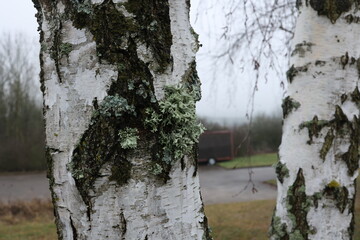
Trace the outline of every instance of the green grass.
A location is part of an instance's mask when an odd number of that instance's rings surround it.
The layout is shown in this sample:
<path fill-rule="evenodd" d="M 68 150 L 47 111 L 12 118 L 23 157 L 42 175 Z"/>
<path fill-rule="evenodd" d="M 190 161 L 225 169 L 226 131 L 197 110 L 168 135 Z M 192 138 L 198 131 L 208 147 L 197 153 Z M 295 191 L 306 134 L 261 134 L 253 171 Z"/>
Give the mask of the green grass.
<path fill-rule="evenodd" d="M 52 220 L 48 219 L 37 219 L 39 220 L 25 221 L 19 222 L 15 224 L 8 224 L 0 223 L 0 239 L 3 240 L 56 240 L 57 238 L 55 225 Z"/>
<path fill-rule="evenodd" d="M 222 167 L 230 169 L 237 168 L 253 167 L 264 166 L 270 166 L 277 162 L 278 158 L 276 153 L 269 153 L 267 154 L 263 154 L 246 157 L 242 157 L 236 158 L 233 160 L 225 162 L 219 162 L 218 165 Z"/>

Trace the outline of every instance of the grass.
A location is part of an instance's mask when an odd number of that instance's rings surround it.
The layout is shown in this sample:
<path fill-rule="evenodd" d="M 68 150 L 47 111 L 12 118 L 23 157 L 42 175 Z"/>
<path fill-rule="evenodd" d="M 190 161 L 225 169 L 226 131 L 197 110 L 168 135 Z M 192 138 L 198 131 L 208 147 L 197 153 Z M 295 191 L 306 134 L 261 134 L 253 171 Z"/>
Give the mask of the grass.
<path fill-rule="evenodd" d="M 242 240 L 240 239 L 249 240 L 255 239 L 257 240 L 268 239 L 267 234 L 272 214 L 275 204 L 275 200 L 263 200 L 261 201 L 257 201 L 223 204 L 218 204 L 205 206 L 205 211 L 209 221 L 213 236 L 215 240 Z"/>
<path fill-rule="evenodd" d="M 48 201 L 35 200 L 30 202 L 13 202 L 9 204 L 0 203 L 0 239 L 3 240 L 57 240 L 56 229 L 54 222 L 52 203 Z"/>
<path fill-rule="evenodd" d="M 230 161 L 224 162 L 219 162 L 218 165 L 222 167 L 230 169 L 237 168 L 253 167 L 266 166 L 270 166 L 277 162 L 278 158 L 276 153 L 270 153 L 266 154 L 261 154 L 248 157 L 242 157 L 236 158 Z"/>

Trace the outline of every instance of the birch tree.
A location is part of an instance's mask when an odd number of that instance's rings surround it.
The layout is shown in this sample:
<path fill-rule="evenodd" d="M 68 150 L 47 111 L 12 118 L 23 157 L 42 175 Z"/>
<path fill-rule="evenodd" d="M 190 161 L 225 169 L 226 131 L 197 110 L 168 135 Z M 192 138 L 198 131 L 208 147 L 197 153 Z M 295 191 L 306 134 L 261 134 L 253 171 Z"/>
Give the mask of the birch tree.
<path fill-rule="evenodd" d="M 272 227 L 270 231 L 271 239 L 352 239 L 354 220 L 355 180 L 358 174 L 360 123 L 359 117 L 360 95 L 358 83 L 360 74 L 360 44 L 357 40 L 360 33 L 359 22 L 359 1 L 345 0 L 341 1 L 329 0 L 297 0 L 297 6 L 300 12 L 297 22 L 293 42 L 290 64 L 290 69 L 286 72 L 289 86 L 283 104 L 284 115 L 283 136 L 279 154 L 280 160 L 276 167 L 278 182 L 278 194 L 276 208 L 272 221 Z"/>
<path fill-rule="evenodd" d="M 189 24 L 189 0 L 52 0 L 32 0 L 38 11 L 37 18 L 39 23 L 41 48 L 41 81 L 44 98 L 48 171 L 59 239 L 210 239 L 200 193 L 196 164 L 196 141 L 202 130 L 195 117 L 195 101 L 200 99 L 200 84 L 196 73 L 194 55 L 198 47 L 196 36 Z"/>

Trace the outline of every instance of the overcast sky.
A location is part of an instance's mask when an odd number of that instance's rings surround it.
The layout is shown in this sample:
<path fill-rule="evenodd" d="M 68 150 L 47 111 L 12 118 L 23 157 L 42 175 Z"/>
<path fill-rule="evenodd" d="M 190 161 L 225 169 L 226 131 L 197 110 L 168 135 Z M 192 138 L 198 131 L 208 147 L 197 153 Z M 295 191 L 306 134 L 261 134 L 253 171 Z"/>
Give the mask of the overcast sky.
<path fill-rule="evenodd" d="M 224 43 L 220 36 L 225 26 L 225 22 L 219 4 L 210 7 L 206 3 L 212 0 L 201 0 L 202 5 L 200 5 L 199 0 L 192 0 L 192 15 L 191 19 L 195 30 L 199 33 L 201 42 L 203 46 L 197 54 L 199 75 L 201 79 L 203 96 L 202 100 L 198 103 L 197 110 L 198 115 L 223 122 L 223 118 L 229 118 L 231 122 L 237 119 L 237 121 L 243 121 L 247 112 L 249 112 L 249 104 L 250 94 L 253 88 L 254 74 L 248 71 L 240 73 L 236 64 L 232 65 L 226 69 L 220 64 L 214 64 L 214 58 L 210 56 L 216 55 L 215 49 L 220 49 Z M 36 12 L 34 8 L 31 0 L 17 0 L 15 1 L 4 1 L 0 9 L 0 33 L 10 32 L 15 33 L 21 32 L 25 34 L 34 44 L 38 44 L 37 22 L 34 16 Z M 271 75 L 269 81 L 265 84 L 264 80 L 260 78 L 259 90 L 256 94 L 254 109 L 255 114 L 263 113 L 270 114 L 275 112 L 279 113 L 283 91 L 280 87 L 279 78 Z M 200 11 L 195 10 L 197 6 L 200 6 Z M 229 71 L 232 67 L 234 71 Z"/>

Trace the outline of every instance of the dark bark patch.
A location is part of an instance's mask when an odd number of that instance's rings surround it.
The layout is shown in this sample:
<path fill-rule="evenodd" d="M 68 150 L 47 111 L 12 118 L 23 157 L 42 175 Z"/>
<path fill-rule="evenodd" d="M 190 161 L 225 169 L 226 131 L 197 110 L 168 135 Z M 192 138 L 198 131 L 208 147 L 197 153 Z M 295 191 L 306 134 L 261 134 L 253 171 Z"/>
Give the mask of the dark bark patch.
<path fill-rule="evenodd" d="M 342 65 L 343 69 L 345 69 L 345 66 L 348 64 L 349 60 L 349 56 L 347 51 L 344 56 L 343 54 L 342 57 L 341 55 L 340 61 Z"/>
<path fill-rule="evenodd" d="M 347 117 L 344 113 L 340 106 L 336 105 L 335 109 L 334 120 L 333 118 L 332 123 L 334 123 L 335 127 L 335 129 L 339 132 L 341 132 L 341 129 L 349 123 L 349 121 Z"/>
<path fill-rule="evenodd" d="M 314 44 L 310 42 L 302 41 L 304 42 L 295 45 L 295 49 L 292 51 L 291 56 L 298 55 L 300 56 L 298 57 L 304 57 L 306 52 L 311 52 L 312 48 L 312 47 Z"/>
<path fill-rule="evenodd" d="M 341 97 L 341 104 L 342 104 L 348 99 L 348 95 L 346 94 L 342 94 Z"/>
<path fill-rule="evenodd" d="M 323 146 L 322 147 L 320 151 L 320 158 L 324 160 L 327 154 L 331 148 L 333 141 L 335 137 L 334 132 L 333 134 L 333 129 L 330 129 L 325 137 Z"/>
<path fill-rule="evenodd" d="M 287 197 L 287 205 L 289 217 L 293 223 L 293 227 L 290 234 L 290 239 L 295 236 L 300 237 L 303 239 L 308 239 L 308 234 L 310 229 L 307 220 L 307 215 L 309 210 L 312 203 L 310 198 L 306 194 L 305 189 L 306 191 L 305 180 L 302 169 L 300 168 L 297 174 L 297 176 L 292 186 L 289 187 Z"/>
<path fill-rule="evenodd" d="M 303 6 L 302 0 L 296 0 L 296 7 L 299 11 L 300 7 L 302 7 L 302 4 Z"/>
<path fill-rule="evenodd" d="M 323 120 L 319 120 L 317 116 L 315 115 L 313 119 L 310 121 L 304 122 L 299 126 L 300 130 L 306 128 L 308 129 L 309 139 L 308 144 L 312 144 L 313 142 L 313 137 L 319 137 L 319 134 L 322 129 L 323 128 L 329 125 L 329 121 Z"/>
<path fill-rule="evenodd" d="M 151 0 L 130 0 L 125 3 L 120 3 L 117 5 L 110 0 L 105 0 L 101 5 L 86 5 L 78 3 L 69 2 L 71 11 L 71 17 L 74 23 L 77 28 L 88 28 L 92 33 L 97 44 L 97 50 L 100 61 L 102 58 L 113 64 L 120 63 L 123 59 L 120 53 L 124 51 L 124 44 L 131 39 L 131 41 L 136 42 L 140 41 L 150 48 L 155 60 L 152 64 L 154 69 L 159 72 L 163 72 L 172 61 L 171 56 L 172 35 L 170 25 L 169 6 L 167 1 Z M 116 7 L 125 7 L 127 11 L 134 15 L 134 17 L 128 17 L 122 14 Z"/>
<path fill-rule="evenodd" d="M 317 60 L 315 62 L 315 66 L 325 66 L 326 62 L 325 61 Z"/>
<path fill-rule="evenodd" d="M 359 23 L 360 21 L 360 17 L 356 16 L 353 15 L 353 14 L 349 14 L 345 16 L 345 21 L 346 19 L 347 23 L 351 24 L 352 23 Z"/>
<path fill-rule="evenodd" d="M 288 71 L 286 73 L 287 79 L 289 83 L 292 83 L 295 77 L 300 72 L 307 72 L 308 70 L 308 65 L 310 64 L 306 64 L 306 65 L 298 67 L 294 67 L 294 65 L 292 65 Z"/>
<path fill-rule="evenodd" d="M 349 193 L 346 187 L 341 187 L 340 184 L 333 180 L 325 187 L 324 192 L 324 196 L 331 199 L 336 202 L 335 203 L 336 207 L 338 208 L 341 213 L 343 213 L 346 208 L 348 204 L 349 198 Z"/>
<path fill-rule="evenodd" d="M 284 120 L 293 110 L 296 110 L 301 106 L 299 102 L 295 101 L 294 99 L 289 96 L 287 96 L 283 101 L 282 106 L 283 112 L 283 116 Z"/>
<path fill-rule="evenodd" d="M 342 13 L 349 11 L 352 5 L 355 1 L 353 0 L 310 0 L 309 2 L 311 7 L 316 11 L 317 11 L 318 15 L 322 15 L 327 16 L 332 23 L 335 23 Z"/>
<path fill-rule="evenodd" d="M 359 87 L 355 87 L 354 91 L 351 94 L 351 99 L 359 108 L 360 106 L 360 92 L 358 88 Z"/>
<path fill-rule="evenodd" d="M 281 163 L 279 160 L 275 167 L 275 172 L 276 170 L 277 177 L 281 184 L 282 183 L 283 183 L 285 177 L 289 177 L 289 172 L 288 168 L 287 168 L 285 163 Z"/>

